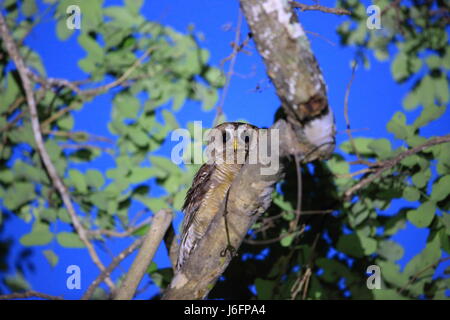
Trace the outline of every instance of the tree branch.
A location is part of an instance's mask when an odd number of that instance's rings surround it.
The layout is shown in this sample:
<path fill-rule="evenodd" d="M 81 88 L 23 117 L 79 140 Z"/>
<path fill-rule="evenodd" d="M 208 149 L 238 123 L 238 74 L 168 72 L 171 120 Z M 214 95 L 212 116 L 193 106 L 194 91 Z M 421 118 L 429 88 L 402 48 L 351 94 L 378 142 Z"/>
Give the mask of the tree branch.
<path fill-rule="evenodd" d="M 116 300 L 131 300 L 134 296 L 136 290 L 156 252 L 172 220 L 172 213 L 166 210 L 161 210 L 154 215 L 152 224 L 143 242 L 140 250 L 125 278 L 117 292 L 116 296 L 113 298 Z"/>
<path fill-rule="evenodd" d="M 121 262 L 137 249 L 141 246 L 144 240 L 144 237 L 141 237 L 124 250 L 117 256 L 113 260 L 109 266 L 103 271 L 100 274 L 90 285 L 89 287 L 80 300 L 89 300 L 95 291 L 95 290 L 100 284 L 100 283 L 104 281 L 106 277 L 109 277 L 113 270 L 115 270 Z"/>
<path fill-rule="evenodd" d="M 439 144 L 444 143 L 450 142 L 450 134 L 444 136 L 433 138 L 429 140 L 423 144 L 403 152 L 391 159 L 383 161 L 380 163 L 378 168 L 373 170 L 374 173 L 364 178 L 357 183 L 346 191 L 345 191 L 344 195 L 346 199 L 351 199 L 355 192 L 364 187 L 373 181 L 381 176 L 386 170 L 390 169 L 407 157 L 422 151 L 428 147 Z"/>
<path fill-rule="evenodd" d="M 27 69 L 15 43 L 10 34 L 5 19 L 0 11 L 0 34 L 7 52 L 15 64 L 20 76 L 29 109 L 33 134 L 35 139 L 37 150 L 43 162 L 47 172 L 56 189 L 57 189 L 70 216 L 74 227 L 80 238 L 87 248 L 91 258 L 101 271 L 105 269 L 87 235 L 86 231 L 80 221 L 76 213 L 72 203 L 67 189 L 62 180 L 57 173 L 56 169 L 45 147 L 39 121 L 37 107 L 31 82 L 28 76 Z M 107 278 L 107 285 L 113 290 L 115 286 L 111 279 Z"/>
<path fill-rule="evenodd" d="M 295 153 L 302 154 L 302 162 L 307 162 L 328 157 L 334 149 L 334 143 L 318 147 L 310 143 L 304 131 L 304 125 L 306 121 L 319 117 L 332 111 L 329 107 L 324 79 L 315 57 L 312 52 L 307 36 L 295 13 L 289 3 L 279 0 L 240 0 L 241 7 L 245 15 L 259 53 L 263 57 L 267 72 L 275 87 L 288 123 L 292 128 L 294 134 L 292 138 L 297 144 Z"/>
<path fill-rule="evenodd" d="M 145 58 L 149 56 L 151 52 L 155 50 L 153 47 L 146 50 L 143 55 L 134 62 L 132 66 L 125 71 L 120 77 L 113 81 L 107 84 L 91 89 L 80 89 L 77 84 L 66 79 L 56 78 L 44 78 L 36 74 L 32 71 L 28 69 L 25 70 L 29 77 L 34 81 L 41 84 L 46 88 L 55 87 L 65 87 L 70 89 L 76 93 L 80 96 L 91 96 L 99 94 L 107 91 L 120 85 L 125 81 L 126 81 L 131 74 L 142 62 Z"/>
<path fill-rule="evenodd" d="M 14 293 L 10 294 L 0 295 L 0 300 L 24 299 L 29 298 L 36 297 L 48 300 L 63 300 L 63 298 L 59 296 L 54 296 L 43 293 L 38 292 L 31 290 L 19 293 Z"/>
<path fill-rule="evenodd" d="M 353 14 L 349 11 L 345 9 L 341 8 L 331 8 L 320 5 L 307 5 L 303 4 L 293 1 L 291 1 L 291 6 L 295 8 L 299 8 L 302 11 L 320 11 L 326 13 L 330 13 L 338 15 L 350 15 Z"/>

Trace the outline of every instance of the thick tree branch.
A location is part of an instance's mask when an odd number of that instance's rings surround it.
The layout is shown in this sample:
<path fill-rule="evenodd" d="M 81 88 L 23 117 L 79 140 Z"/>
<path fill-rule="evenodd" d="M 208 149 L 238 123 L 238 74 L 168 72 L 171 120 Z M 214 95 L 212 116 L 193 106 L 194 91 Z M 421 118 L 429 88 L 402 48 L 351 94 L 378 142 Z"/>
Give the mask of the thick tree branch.
<path fill-rule="evenodd" d="M 151 226 L 143 242 L 139 252 L 125 278 L 117 292 L 116 296 L 113 298 L 116 300 L 131 300 L 134 296 L 136 290 L 156 252 L 157 249 L 162 241 L 165 234 L 172 221 L 172 212 L 165 210 L 161 210 L 154 215 Z"/>
<path fill-rule="evenodd" d="M 258 50 L 264 60 L 268 74 L 276 88 L 276 92 L 282 104 L 282 109 L 286 115 L 286 119 L 295 133 L 294 140 L 298 142 L 297 153 L 302 154 L 302 161 L 307 162 L 328 157 L 334 149 L 334 145 L 328 145 L 319 148 L 310 144 L 304 133 L 304 125 L 306 121 L 331 111 L 328 105 L 326 86 L 322 74 L 305 33 L 291 5 L 287 2 L 279 0 L 239 0 Z"/>
<path fill-rule="evenodd" d="M 81 223 L 76 213 L 72 203 L 67 189 L 62 180 L 57 173 L 56 169 L 45 147 L 39 121 L 37 107 L 31 82 L 28 76 L 27 69 L 15 43 L 10 34 L 5 19 L 0 11 L 0 34 L 4 45 L 10 57 L 14 62 L 19 73 L 25 93 L 27 104 L 28 104 L 32 129 L 36 144 L 37 150 L 43 162 L 47 172 L 56 189 L 57 189 L 70 216 L 74 227 L 80 238 L 87 248 L 91 258 L 101 271 L 105 269 L 88 237 L 85 229 Z M 111 279 L 107 278 L 107 285 L 113 290 L 115 286 Z"/>
<path fill-rule="evenodd" d="M 373 181 L 381 176 L 386 170 L 390 169 L 407 157 L 422 151 L 428 147 L 430 147 L 439 144 L 450 142 L 450 135 L 433 138 L 429 140 L 423 144 L 403 152 L 391 159 L 383 161 L 377 165 L 377 169 L 373 169 L 373 173 L 366 177 L 362 179 L 356 184 L 350 188 L 345 192 L 345 198 L 350 199 L 357 191 L 366 186 Z"/>

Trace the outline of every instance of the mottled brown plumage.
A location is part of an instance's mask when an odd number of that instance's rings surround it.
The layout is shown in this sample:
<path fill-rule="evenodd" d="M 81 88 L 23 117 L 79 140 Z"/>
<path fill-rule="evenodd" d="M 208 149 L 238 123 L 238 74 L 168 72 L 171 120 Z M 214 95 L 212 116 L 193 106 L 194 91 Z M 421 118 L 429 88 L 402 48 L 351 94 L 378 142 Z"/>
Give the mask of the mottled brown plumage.
<path fill-rule="evenodd" d="M 237 150 L 243 150 L 247 156 L 251 136 L 258 128 L 252 125 L 236 122 L 227 122 L 213 128 L 219 130 L 223 139 L 224 145 L 219 144 L 219 149 L 212 153 L 212 158 L 207 163 L 203 164 L 195 176 L 191 187 L 187 193 L 186 199 L 182 209 L 185 215 L 183 222 L 180 247 L 177 264 L 177 271 L 181 268 L 195 248 L 198 242 L 206 233 L 211 222 L 218 212 L 234 179 L 244 164 L 237 161 Z M 207 147 L 214 147 L 215 142 L 210 140 Z M 232 155 L 232 159 L 225 158 L 228 151 Z"/>

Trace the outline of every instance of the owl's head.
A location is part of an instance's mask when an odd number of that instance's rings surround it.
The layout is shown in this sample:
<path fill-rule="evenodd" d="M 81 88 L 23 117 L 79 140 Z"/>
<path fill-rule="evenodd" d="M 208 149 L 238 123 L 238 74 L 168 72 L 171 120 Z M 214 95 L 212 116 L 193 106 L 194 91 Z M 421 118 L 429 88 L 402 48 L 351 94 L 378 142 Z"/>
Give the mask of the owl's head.
<path fill-rule="evenodd" d="M 250 151 L 255 143 L 259 128 L 250 124 L 239 122 L 225 122 L 211 129 L 208 134 L 207 152 L 208 156 L 208 161 L 211 162 L 231 164 L 244 164 Z"/>

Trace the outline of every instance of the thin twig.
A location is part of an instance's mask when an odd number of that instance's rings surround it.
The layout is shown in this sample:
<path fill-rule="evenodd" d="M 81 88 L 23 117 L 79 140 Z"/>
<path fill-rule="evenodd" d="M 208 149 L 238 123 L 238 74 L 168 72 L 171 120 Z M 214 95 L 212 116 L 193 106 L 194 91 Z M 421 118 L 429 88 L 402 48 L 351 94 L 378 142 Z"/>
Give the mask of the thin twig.
<path fill-rule="evenodd" d="M 317 5 L 308 5 L 302 4 L 294 1 L 290 1 L 291 5 L 294 8 L 298 8 L 302 11 L 318 11 L 326 13 L 330 13 L 340 15 L 350 15 L 353 14 L 349 11 L 345 9 L 341 8 L 331 8 L 316 4 Z"/>
<path fill-rule="evenodd" d="M 153 47 L 146 50 L 144 54 L 134 62 L 132 66 L 125 71 L 120 77 L 113 81 L 109 83 L 99 87 L 91 89 L 80 89 L 77 84 L 66 79 L 56 78 L 44 78 L 36 74 L 32 71 L 28 69 L 25 69 L 29 77 L 34 81 L 39 83 L 47 88 L 54 87 L 65 87 L 70 89 L 76 93 L 81 96 L 91 96 L 99 94 L 107 91 L 122 84 L 125 80 L 126 81 L 131 74 L 142 62 L 145 58 L 149 56 L 151 52 L 155 50 Z"/>
<path fill-rule="evenodd" d="M 294 155 L 296 171 L 297 179 L 297 195 L 296 208 L 295 212 L 296 216 L 294 220 L 292 222 L 290 226 L 290 228 L 291 232 L 295 231 L 299 222 L 301 214 L 302 198 L 302 175 L 300 163 L 300 157 L 296 154 Z"/>
<path fill-rule="evenodd" d="M 433 138 L 429 140 L 423 144 L 410 149 L 399 154 L 393 158 L 388 160 L 383 161 L 380 163 L 378 163 L 379 168 L 374 171 L 374 173 L 361 180 L 356 184 L 347 190 L 344 194 L 346 199 L 350 199 L 356 191 L 364 187 L 373 181 L 381 176 L 386 170 L 390 169 L 407 157 L 422 151 L 428 147 L 444 143 L 450 142 L 450 134 L 443 136 Z"/>
<path fill-rule="evenodd" d="M 230 84 L 231 79 L 236 61 L 239 48 L 240 39 L 243 16 L 240 7 L 238 13 L 238 18 L 235 37 L 233 49 L 231 56 L 230 62 L 226 76 L 225 84 L 221 96 L 220 101 L 216 108 L 217 112 L 216 119 L 219 119 L 219 117 L 223 112 L 223 108 Z M 213 124 L 216 125 L 218 124 Z"/>
<path fill-rule="evenodd" d="M 126 230 L 122 232 L 114 230 L 101 229 L 97 230 L 89 230 L 88 233 L 90 237 L 95 237 L 104 235 L 110 237 L 124 238 L 129 236 L 139 229 L 146 225 L 150 224 L 153 218 L 154 217 L 149 217 L 139 224 L 135 226 L 127 228 Z"/>
<path fill-rule="evenodd" d="M 77 108 L 79 106 L 72 104 L 62 109 L 61 109 L 54 113 L 48 118 L 41 123 L 41 127 L 44 128 L 48 127 L 51 123 L 59 119 L 67 113 Z"/>
<path fill-rule="evenodd" d="M 450 257 L 445 257 L 447 258 L 442 258 L 435 262 L 429 265 L 415 274 L 413 275 L 415 276 L 411 277 L 407 284 L 399 290 L 399 295 L 418 279 L 419 276 L 428 270 L 437 266 L 441 263 L 446 261 L 450 260 Z"/>
<path fill-rule="evenodd" d="M 113 260 L 107 268 L 103 271 L 100 274 L 90 285 L 87 290 L 82 297 L 81 300 L 89 300 L 95 291 L 95 290 L 100 284 L 100 283 L 104 281 L 106 277 L 109 277 L 113 270 L 117 268 L 121 262 L 138 248 L 141 246 L 144 240 L 144 236 L 135 241 L 128 247 L 124 250 L 117 256 Z"/>
<path fill-rule="evenodd" d="M 81 240 L 87 248 L 90 256 L 92 260 L 102 272 L 105 269 L 88 237 L 85 229 L 81 223 L 78 216 L 75 211 L 66 187 L 57 172 L 45 147 L 44 141 L 41 130 L 38 115 L 37 107 L 31 83 L 27 73 L 27 69 L 15 43 L 10 34 L 2 13 L 0 11 L 0 34 L 3 40 L 6 49 L 10 57 L 14 62 L 21 78 L 24 91 L 29 109 L 33 134 L 35 139 L 37 150 L 43 162 L 47 172 L 55 187 L 57 189 L 70 216 L 74 227 Z M 115 288 L 114 283 L 108 277 L 107 283 L 111 290 Z"/>
<path fill-rule="evenodd" d="M 349 116 L 349 109 L 348 105 L 350 92 L 352 84 L 354 80 L 356 68 L 357 66 L 357 62 L 355 61 L 352 67 L 351 77 L 349 82 L 348 82 L 345 94 L 344 101 L 344 116 L 346 124 L 346 132 L 349 138 L 353 151 L 356 155 L 359 160 L 361 160 L 361 157 L 356 147 L 352 134 Z"/>
<path fill-rule="evenodd" d="M 371 168 L 365 168 L 363 169 L 362 169 L 352 173 L 342 174 L 335 175 L 335 177 L 340 178 L 352 178 L 352 177 L 366 173 L 374 172 L 377 169 Z"/>
<path fill-rule="evenodd" d="M 31 298 L 35 297 L 44 299 L 49 300 L 63 300 L 63 298 L 59 296 L 54 296 L 43 293 L 38 292 L 31 290 L 23 292 L 7 294 L 3 295 L 0 295 L 0 300 L 4 300 L 21 299 Z"/>
<path fill-rule="evenodd" d="M 280 241 L 285 238 L 289 236 L 294 236 L 295 238 L 299 236 L 304 232 L 305 226 L 303 225 L 300 230 L 292 232 L 293 233 L 285 233 L 275 238 L 269 239 L 259 240 L 255 240 L 246 238 L 245 237 L 243 241 L 246 243 L 254 245 L 265 245 L 275 243 Z"/>

